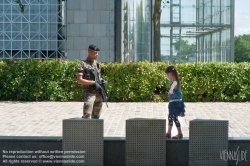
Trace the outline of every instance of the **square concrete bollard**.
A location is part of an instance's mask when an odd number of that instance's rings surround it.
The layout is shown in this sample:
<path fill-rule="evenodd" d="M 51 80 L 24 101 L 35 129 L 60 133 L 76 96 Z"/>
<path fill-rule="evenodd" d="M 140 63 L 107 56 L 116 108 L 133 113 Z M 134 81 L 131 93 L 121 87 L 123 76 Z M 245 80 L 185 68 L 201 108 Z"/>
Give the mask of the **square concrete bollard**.
<path fill-rule="evenodd" d="M 69 158 L 64 158 L 64 160 L 73 160 L 68 163 L 63 163 L 64 166 L 68 165 L 73 166 L 79 165 L 94 166 L 102 166 L 104 162 L 103 158 L 104 154 L 103 127 L 103 120 L 101 119 L 93 119 L 77 118 L 73 118 L 71 119 L 67 119 L 63 120 L 63 132 L 62 149 L 64 153 L 65 151 L 68 155 L 72 155 L 72 158 L 68 159 Z"/>
<path fill-rule="evenodd" d="M 164 119 L 148 119 L 136 118 L 134 119 L 130 119 L 126 120 L 126 166 L 145 166 L 162 165 L 166 165 L 166 139 L 165 135 L 166 131 L 166 120 Z"/>
<path fill-rule="evenodd" d="M 228 121 L 226 120 L 217 120 L 198 119 L 190 121 L 189 132 L 189 166 L 202 166 L 200 165 L 207 166 L 226 166 L 228 165 L 228 161 L 223 160 L 223 158 L 221 155 L 223 151 L 228 150 Z"/>

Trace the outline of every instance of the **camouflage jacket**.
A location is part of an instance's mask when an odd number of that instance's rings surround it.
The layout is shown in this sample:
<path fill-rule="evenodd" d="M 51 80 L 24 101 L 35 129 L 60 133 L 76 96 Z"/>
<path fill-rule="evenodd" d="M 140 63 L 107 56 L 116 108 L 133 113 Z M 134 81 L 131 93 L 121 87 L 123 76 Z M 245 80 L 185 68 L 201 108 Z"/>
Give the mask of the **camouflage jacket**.
<path fill-rule="evenodd" d="M 86 60 L 80 62 L 77 67 L 76 70 L 76 74 L 77 76 L 81 75 L 83 79 L 91 80 L 95 80 L 94 74 L 92 72 L 96 67 L 98 74 L 99 72 L 99 78 L 100 76 L 100 67 L 99 63 L 95 60 L 94 61 L 90 61 L 86 59 Z M 83 85 L 83 92 L 87 92 L 92 93 L 99 92 L 93 89 L 95 89 L 93 85 Z"/>

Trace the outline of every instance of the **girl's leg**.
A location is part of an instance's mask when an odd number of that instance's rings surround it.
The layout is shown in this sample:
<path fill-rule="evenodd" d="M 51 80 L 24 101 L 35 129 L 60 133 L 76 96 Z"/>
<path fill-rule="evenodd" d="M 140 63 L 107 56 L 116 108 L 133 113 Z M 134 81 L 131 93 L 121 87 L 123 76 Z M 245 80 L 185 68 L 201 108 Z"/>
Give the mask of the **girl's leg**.
<path fill-rule="evenodd" d="M 172 127 L 171 125 L 168 125 L 168 129 L 167 133 L 171 135 Z"/>
<path fill-rule="evenodd" d="M 177 127 L 178 134 L 182 134 L 182 132 L 181 127 Z"/>
<path fill-rule="evenodd" d="M 168 117 L 168 122 L 169 120 L 168 126 L 168 130 L 166 134 L 167 139 L 168 138 L 171 138 L 171 134 L 173 123 L 173 118 L 169 116 Z"/>
<path fill-rule="evenodd" d="M 172 138 L 177 139 L 179 139 L 183 137 L 182 131 L 181 128 L 180 123 L 178 119 L 178 117 L 174 117 L 174 121 L 177 128 L 178 134 L 177 135 L 172 137 Z"/>

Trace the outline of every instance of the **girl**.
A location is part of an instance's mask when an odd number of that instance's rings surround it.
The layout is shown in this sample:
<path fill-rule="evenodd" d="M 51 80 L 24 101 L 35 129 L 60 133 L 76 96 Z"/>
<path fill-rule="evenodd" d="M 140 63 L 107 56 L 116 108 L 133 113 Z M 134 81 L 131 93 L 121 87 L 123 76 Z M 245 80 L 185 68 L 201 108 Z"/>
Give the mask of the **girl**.
<path fill-rule="evenodd" d="M 169 120 L 168 129 L 166 136 L 167 138 L 171 138 L 171 132 L 173 124 L 174 121 L 177 128 L 178 132 L 178 134 L 177 135 L 172 137 L 174 139 L 179 139 L 183 138 L 183 135 L 181 129 L 180 123 L 178 119 L 178 116 L 182 116 L 183 118 L 185 111 L 185 106 L 182 100 L 182 96 L 180 88 L 180 82 L 177 70 L 176 69 L 174 66 L 168 66 L 165 70 L 166 75 L 167 79 L 171 81 L 170 88 L 171 89 L 167 92 L 169 97 L 169 103 L 168 107 L 169 111 L 168 120 Z"/>

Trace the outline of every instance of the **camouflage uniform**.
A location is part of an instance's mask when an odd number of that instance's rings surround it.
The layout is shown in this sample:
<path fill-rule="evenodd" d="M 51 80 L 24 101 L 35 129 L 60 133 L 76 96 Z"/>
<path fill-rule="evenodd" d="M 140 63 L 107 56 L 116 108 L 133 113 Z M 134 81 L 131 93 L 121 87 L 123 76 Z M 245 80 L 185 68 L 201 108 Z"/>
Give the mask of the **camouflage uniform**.
<path fill-rule="evenodd" d="M 95 90 L 95 89 L 94 85 L 84 85 L 83 87 L 84 99 L 83 114 L 83 118 L 92 118 L 99 119 L 102 107 L 103 101 L 102 96 L 100 90 Z M 94 76 L 91 71 L 94 71 L 95 67 L 100 77 L 100 67 L 99 63 L 95 60 L 94 61 L 84 60 L 79 63 L 77 68 L 76 70 L 76 74 L 77 76 L 81 75 L 83 78 L 84 79 L 91 80 L 95 80 L 94 77 Z"/>

